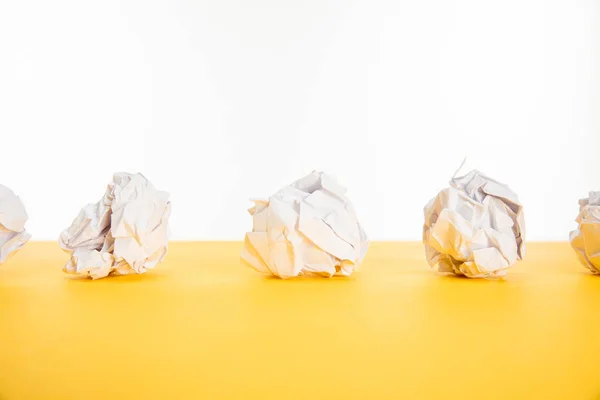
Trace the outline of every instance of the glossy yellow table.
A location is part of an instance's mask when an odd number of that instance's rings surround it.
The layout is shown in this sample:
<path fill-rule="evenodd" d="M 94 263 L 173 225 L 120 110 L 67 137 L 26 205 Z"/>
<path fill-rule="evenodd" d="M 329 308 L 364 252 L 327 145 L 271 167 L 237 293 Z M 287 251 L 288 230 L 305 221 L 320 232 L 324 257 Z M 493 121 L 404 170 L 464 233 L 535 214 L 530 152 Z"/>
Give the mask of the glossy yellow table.
<path fill-rule="evenodd" d="M 506 280 L 489 281 L 440 276 L 426 266 L 420 243 L 373 243 L 360 272 L 351 278 L 303 278 L 287 281 L 264 277 L 238 264 L 241 243 L 172 243 L 167 260 L 147 275 L 109 278 L 97 281 L 68 279 L 60 270 L 67 257 L 54 243 L 31 243 L 0 268 L 0 400 L 47 399 L 557 399 L 595 399 L 600 393 L 600 277 L 592 276 L 578 262 L 567 243 L 529 244 L 527 259 L 513 268 Z"/>

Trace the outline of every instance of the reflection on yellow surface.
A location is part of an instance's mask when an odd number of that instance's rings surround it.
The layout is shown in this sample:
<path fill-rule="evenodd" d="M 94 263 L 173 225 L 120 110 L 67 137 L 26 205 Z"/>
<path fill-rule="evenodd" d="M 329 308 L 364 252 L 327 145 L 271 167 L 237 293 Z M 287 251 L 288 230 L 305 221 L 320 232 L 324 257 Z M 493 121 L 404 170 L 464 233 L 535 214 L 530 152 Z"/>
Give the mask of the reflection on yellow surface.
<path fill-rule="evenodd" d="M 600 392 L 600 277 L 588 274 L 566 243 L 529 244 L 526 260 L 513 267 L 505 280 L 490 281 L 440 276 L 426 266 L 420 243 L 373 243 L 360 272 L 350 278 L 302 278 L 286 281 L 264 277 L 238 264 L 241 243 L 172 243 L 166 261 L 145 275 L 107 278 L 99 281 L 73 280 L 60 271 L 67 257 L 54 243 L 31 243 L 0 268 L 0 400 L 46 399 L 394 399 L 594 399 Z"/>

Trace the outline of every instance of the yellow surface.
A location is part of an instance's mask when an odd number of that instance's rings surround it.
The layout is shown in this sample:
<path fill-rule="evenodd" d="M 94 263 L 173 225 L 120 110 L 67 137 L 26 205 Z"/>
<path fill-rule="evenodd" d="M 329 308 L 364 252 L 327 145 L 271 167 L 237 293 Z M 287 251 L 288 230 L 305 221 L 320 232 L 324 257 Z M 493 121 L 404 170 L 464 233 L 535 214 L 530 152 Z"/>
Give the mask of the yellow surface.
<path fill-rule="evenodd" d="M 238 264 L 240 243 L 172 243 L 167 260 L 147 275 L 109 278 L 97 281 L 75 280 L 64 277 L 60 267 L 67 257 L 54 243 L 31 243 L 0 268 L 0 400 L 50 399 L 472 399 L 592 399 L 600 394 L 600 278 L 587 273 L 566 243 L 529 244 L 527 258 L 511 270 L 506 281 L 489 281 L 440 276 L 426 266 L 421 243 L 373 243 L 361 271 L 351 278 L 303 278 L 287 281 L 264 277 Z"/>

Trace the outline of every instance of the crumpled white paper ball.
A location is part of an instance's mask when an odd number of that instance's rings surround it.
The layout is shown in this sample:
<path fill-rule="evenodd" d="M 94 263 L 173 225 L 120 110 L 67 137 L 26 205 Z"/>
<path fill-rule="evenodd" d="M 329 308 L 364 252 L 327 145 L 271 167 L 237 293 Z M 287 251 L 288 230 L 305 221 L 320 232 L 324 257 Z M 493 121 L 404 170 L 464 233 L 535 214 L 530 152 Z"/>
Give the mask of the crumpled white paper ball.
<path fill-rule="evenodd" d="M 166 255 L 168 244 L 168 222 L 171 210 L 168 193 L 157 190 L 142 174 L 116 173 L 107 188 L 104 196 L 97 204 L 89 204 L 83 208 L 70 227 L 61 233 L 59 242 L 61 247 L 72 256 L 63 268 L 64 272 L 98 279 L 113 274 L 122 275 L 136 273 L 141 274 L 156 266 Z"/>
<path fill-rule="evenodd" d="M 582 264 L 588 268 L 593 274 L 600 274 L 600 192 L 590 192 L 588 198 L 579 200 L 580 210 L 576 220 L 578 227 L 574 231 L 570 232 L 570 242 Z"/>
<path fill-rule="evenodd" d="M 304 275 L 317 275 L 328 277 L 335 275 L 350 276 L 363 260 L 368 248 L 368 241 L 366 235 L 358 221 L 353 207 L 345 195 L 346 189 L 341 186 L 331 177 L 322 172 L 314 172 L 283 188 L 266 200 L 254 200 L 255 206 L 248 210 L 253 217 L 253 231 L 246 234 L 244 246 L 241 256 L 244 261 L 257 271 L 284 278 L 289 278 Z"/>
<path fill-rule="evenodd" d="M 0 185 L 0 263 L 4 263 L 10 255 L 17 251 L 26 244 L 31 237 L 31 235 L 25 231 L 25 223 L 29 219 L 24 205 L 20 199 L 12 190 L 5 186 Z"/>
<path fill-rule="evenodd" d="M 423 240 L 429 265 L 433 267 L 437 266 L 440 272 L 451 272 L 471 278 L 492 277 L 504 276 L 508 268 L 525 255 L 525 229 L 523 209 L 516 195 L 506 185 L 496 181 L 475 170 L 462 177 L 454 177 L 450 182 L 450 187 L 443 190 L 427 204 L 424 210 L 425 220 L 423 231 Z"/>

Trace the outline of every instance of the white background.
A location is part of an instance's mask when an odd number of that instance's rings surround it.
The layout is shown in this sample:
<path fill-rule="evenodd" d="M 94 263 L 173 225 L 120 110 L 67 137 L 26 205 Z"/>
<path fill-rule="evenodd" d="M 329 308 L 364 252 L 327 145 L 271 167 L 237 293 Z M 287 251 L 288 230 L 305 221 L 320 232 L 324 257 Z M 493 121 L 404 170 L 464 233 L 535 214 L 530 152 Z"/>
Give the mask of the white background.
<path fill-rule="evenodd" d="M 142 172 L 159 188 L 172 193 L 173 211 L 171 223 L 172 239 L 242 239 L 251 222 L 248 197 L 264 197 L 314 169 L 329 171 L 345 186 L 371 239 L 420 240 L 423 205 L 443 187 L 466 155 L 470 166 L 510 185 L 524 202 L 529 240 L 566 240 L 578 210 L 577 200 L 593 189 L 600 190 L 600 2 L 592 0 L 426 1 L 367 0 L 160 0 L 156 1 L 0 0 L 0 181 L 21 196 L 29 211 L 28 229 L 36 239 L 55 239 L 86 203 L 99 201 L 114 171 Z"/>

